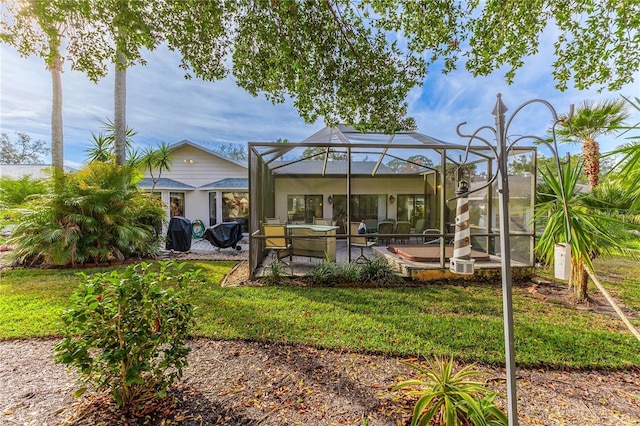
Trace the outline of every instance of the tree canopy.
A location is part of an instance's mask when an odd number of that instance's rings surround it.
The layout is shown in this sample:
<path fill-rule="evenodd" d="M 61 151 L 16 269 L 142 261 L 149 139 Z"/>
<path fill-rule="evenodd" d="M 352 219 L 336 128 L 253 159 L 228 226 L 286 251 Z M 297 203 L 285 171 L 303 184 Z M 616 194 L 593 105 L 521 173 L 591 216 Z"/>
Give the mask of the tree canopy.
<path fill-rule="evenodd" d="M 363 130 L 391 131 L 414 128 L 415 122 L 407 116 L 407 95 L 412 88 L 424 82 L 429 65 L 442 61 L 445 73 L 462 65 L 475 76 L 502 71 L 510 84 L 527 57 L 538 52 L 543 32 L 554 38 L 553 76 L 559 89 L 564 90 L 571 83 L 579 89 L 595 86 L 615 90 L 632 81 L 640 59 L 640 2 L 603 2 L 599 0 L 490 0 L 486 1 L 432 0 L 330 0 L 326 1 L 306 0 L 273 1 L 269 0 L 237 0 L 225 2 L 186 0 L 56 0 L 54 9 L 41 9 L 43 27 L 53 24 L 63 30 L 65 59 L 76 69 L 97 80 L 106 74 L 110 65 L 117 63 L 119 70 L 144 61 L 144 52 L 164 43 L 181 55 L 185 75 L 212 81 L 232 75 L 238 85 L 253 95 L 263 95 L 276 104 L 291 98 L 301 117 L 310 123 L 321 117 L 328 126 L 341 122 Z M 51 38 L 26 34 L 25 45 L 41 43 L 40 52 L 46 51 L 45 42 Z M 28 4 L 49 4 L 43 0 L 31 0 Z"/>
<path fill-rule="evenodd" d="M 17 132 L 18 140 L 12 141 L 6 133 L 0 133 L 0 163 L 9 164 L 35 164 L 42 163 L 42 157 L 48 154 L 50 150 L 44 141 L 40 140 L 33 141 L 29 135 L 21 132 Z"/>
<path fill-rule="evenodd" d="M 570 83 L 580 90 L 595 86 L 614 91 L 633 81 L 640 58 L 640 3 L 633 1 L 607 2 L 599 0 L 534 0 L 530 1 L 514 0 L 461 1 L 421 0 L 362 0 L 362 9 L 371 8 L 371 16 L 380 15 L 380 26 L 389 31 L 400 31 L 406 37 L 409 49 L 429 54 L 428 65 L 442 59 L 445 73 L 455 69 L 462 60 L 466 69 L 475 76 L 486 75 L 504 68 L 506 81 L 511 83 L 527 57 L 539 52 L 542 33 L 546 30 L 555 37 L 554 47 L 553 77 L 559 90 L 566 90 Z"/>

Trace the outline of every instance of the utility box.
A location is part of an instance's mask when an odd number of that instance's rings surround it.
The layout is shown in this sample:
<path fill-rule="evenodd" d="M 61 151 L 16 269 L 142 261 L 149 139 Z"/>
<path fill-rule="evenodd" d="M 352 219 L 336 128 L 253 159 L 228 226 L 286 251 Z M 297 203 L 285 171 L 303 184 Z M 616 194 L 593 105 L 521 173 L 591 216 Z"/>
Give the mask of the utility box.
<path fill-rule="evenodd" d="M 570 244 L 566 243 L 556 243 L 555 245 L 554 260 L 555 278 L 563 280 L 569 280 L 571 276 L 571 248 Z"/>
<path fill-rule="evenodd" d="M 450 272 L 455 274 L 468 275 L 474 275 L 474 264 L 475 260 L 473 259 L 467 260 L 454 258 L 450 258 Z"/>

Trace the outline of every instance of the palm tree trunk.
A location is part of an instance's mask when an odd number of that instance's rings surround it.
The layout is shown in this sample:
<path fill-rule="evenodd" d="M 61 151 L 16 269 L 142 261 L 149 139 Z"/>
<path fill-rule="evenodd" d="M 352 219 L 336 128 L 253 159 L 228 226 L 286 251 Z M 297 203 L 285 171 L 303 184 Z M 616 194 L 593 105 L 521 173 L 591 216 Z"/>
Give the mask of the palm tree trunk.
<path fill-rule="evenodd" d="M 578 300 L 586 300 L 588 297 L 588 284 L 589 276 L 587 271 L 583 266 L 580 274 L 578 286 L 576 288 L 576 296 Z"/>
<path fill-rule="evenodd" d="M 590 138 L 586 138 L 583 142 L 582 147 L 582 152 L 584 163 L 584 173 L 588 181 L 591 190 L 599 184 L 600 159 L 599 145 L 596 141 Z"/>
<path fill-rule="evenodd" d="M 51 136 L 52 164 L 55 169 L 61 172 L 64 170 L 63 139 L 62 93 L 62 86 L 61 77 L 63 61 L 59 51 L 59 39 L 51 37 L 49 46 L 53 58 L 52 63 L 50 67 L 50 71 L 52 80 L 52 105 L 51 128 Z"/>
<path fill-rule="evenodd" d="M 122 53 L 118 51 L 117 56 L 115 76 L 114 101 L 114 140 L 116 159 L 116 164 L 122 166 L 126 166 L 126 62 Z"/>
<path fill-rule="evenodd" d="M 584 264 L 581 259 L 576 259 L 572 258 L 571 272 L 571 276 L 569 280 L 569 287 L 574 289 L 574 294 L 577 300 L 586 300 L 588 297 L 588 273 L 586 269 Z"/>

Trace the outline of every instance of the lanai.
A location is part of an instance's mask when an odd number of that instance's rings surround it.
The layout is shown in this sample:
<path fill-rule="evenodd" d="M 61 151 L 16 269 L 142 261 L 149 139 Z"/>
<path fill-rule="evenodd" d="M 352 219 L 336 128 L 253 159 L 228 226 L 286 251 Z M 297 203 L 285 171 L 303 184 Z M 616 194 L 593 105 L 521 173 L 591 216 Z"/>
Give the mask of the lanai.
<path fill-rule="evenodd" d="M 471 192 L 489 182 L 495 170 L 495 161 L 488 147 L 455 145 L 412 131 L 398 132 L 392 135 L 374 132 L 362 133 L 350 127 L 340 125 L 334 128 L 324 128 L 299 143 L 249 142 L 250 240 L 250 267 L 253 272 L 269 257 L 260 223 L 267 218 L 277 218 L 290 224 L 312 224 L 316 218 L 328 219 L 337 228 L 338 240 L 345 239 L 347 246 L 353 234 L 349 224 L 366 219 L 380 223 L 386 219 L 410 222 L 413 234 L 425 229 L 436 230 L 442 254 L 439 262 L 430 262 L 432 267 L 446 268 L 445 247 L 453 235 L 455 219 L 455 191 L 461 179 L 470 182 Z M 532 266 L 534 235 L 529 220 L 533 205 L 535 185 L 535 148 L 518 148 L 510 158 L 511 216 L 512 259 L 524 266 Z M 469 195 L 473 248 L 494 256 L 500 255 L 496 189 L 493 185 Z M 350 251 L 346 260 L 351 260 Z"/>

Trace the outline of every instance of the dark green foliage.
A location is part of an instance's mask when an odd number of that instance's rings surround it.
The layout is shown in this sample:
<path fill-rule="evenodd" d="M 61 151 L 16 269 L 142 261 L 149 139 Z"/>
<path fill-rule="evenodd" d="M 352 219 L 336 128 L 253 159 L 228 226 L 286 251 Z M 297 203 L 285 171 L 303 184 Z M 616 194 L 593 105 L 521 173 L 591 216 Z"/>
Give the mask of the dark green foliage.
<path fill-rule="evenodd" d="M 127 267 L 123 272 L 99 273 L 89 277 L 83 273 L 79 274 L 85 281 L 72 296 L 72 307 L 62 315 L 65 338 L 56 348 L 56 357 L 59 362 L 76 368 L 80 374 L 81 387 L 76 391 L 76 395 L 84 393 L 89 385 L 95 386 L 97 390 L 109 390 L 118 405 L 127 408 L 136 402 L 153 397 L 162 397 L 170 385 L 182 376 L 190 348 L 185 344 L 194 322 L 194 306 L 184 300 L 183 287 L 191 281 L 199 279 L 199 272 L 181 272 L 183 264 L 177 266 L 169 262 L 162 262 L 157 272 L 152 271 L 149 264 L 144 263 Z M 177 286 L 179 290 L 175 290 L 171 285 Z"/>
<path fill-rule="evenodd" d="M 366 262 L 362 264 L 350 263 L 335 263 L 327 262 L 317 265 L 306 275 L 311 284 L 325 286 L 348 285 L 368 285 L 383 286 L 402 282 L 402 278 L 394 271 L 385 259 L 378 258 L 370 262 Z"/>
<path fill-rule="evenodd" d="M 333 286 L 340 284 L 347 284 L 357 282 L 359 275 L 358 264 L 324 262 L 324 263 L 317 265 L 307 274 L 307 278 L 312 285 Z"/>
<path fill-rule="evenodd" d="M 12 254 L 16 264 L 30 264 L 41 261 L 58 265 L 74 265 L 78 263 L 98 263 L 129 258 L 133 256 L 155 255 L 160 248 L 157 230 L 164 214 L 161 202 L 139 191 L 132 185 L 134 172 L 128 168 L 121 168 L 112 164 L 94 162 L 75 174 L 61 175 L 49 192 L 34 199 L 25 210 L 10 242 L 19 246 Z"/>
<path fill-rule="evenodd" d="M 361 264 L 359 270 L 359 281 L 363 283 L 369 283 L 381 286 L 398 283 L 402 281 L 402 278 L 398 275 L 384 258 L 377 258 L 372 261 Z"/>

